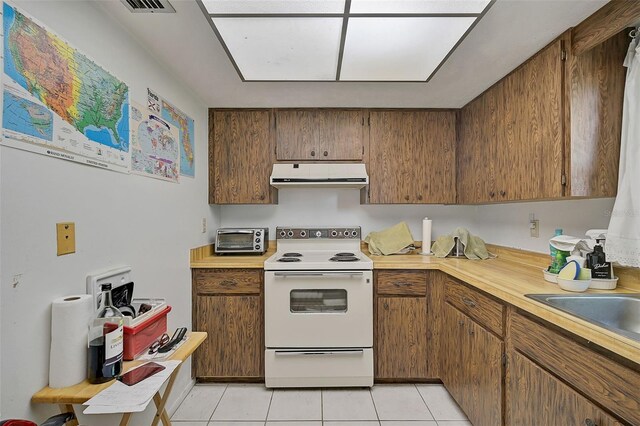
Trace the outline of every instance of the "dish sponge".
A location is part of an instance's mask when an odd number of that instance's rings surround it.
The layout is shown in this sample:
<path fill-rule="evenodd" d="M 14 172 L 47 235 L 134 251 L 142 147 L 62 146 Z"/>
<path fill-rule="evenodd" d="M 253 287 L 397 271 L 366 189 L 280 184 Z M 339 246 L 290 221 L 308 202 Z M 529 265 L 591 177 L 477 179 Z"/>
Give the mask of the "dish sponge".
<path fill-rule="evenodd" d="M 579 278 L 581 268 L 577 261 L 573 260 L 565 265 L 560 271 L 558 275 L 558 278 L 569 280 L 575 280 Z"/>

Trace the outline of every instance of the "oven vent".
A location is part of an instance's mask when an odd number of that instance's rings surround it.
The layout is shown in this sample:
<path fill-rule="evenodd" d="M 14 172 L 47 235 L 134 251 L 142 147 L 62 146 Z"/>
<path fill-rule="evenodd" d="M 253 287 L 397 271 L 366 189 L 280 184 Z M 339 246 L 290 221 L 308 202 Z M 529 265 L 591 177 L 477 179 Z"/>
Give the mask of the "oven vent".
<path fill-rule="evenodd" d="M 175 13 L 175 10 L 168 0 L 121 0 L 130 11 L 134 13 Z"/>

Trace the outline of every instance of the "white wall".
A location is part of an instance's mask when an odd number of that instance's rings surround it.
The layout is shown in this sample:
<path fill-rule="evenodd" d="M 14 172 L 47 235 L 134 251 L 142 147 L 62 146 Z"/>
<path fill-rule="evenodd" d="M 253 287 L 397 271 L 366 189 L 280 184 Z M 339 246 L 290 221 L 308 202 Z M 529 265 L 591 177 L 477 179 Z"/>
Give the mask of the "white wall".
<path fill-rule="evenodd" d="M 203 104 L 149 55 L 147 50 L 126 34 L 117 23 L 90 2 L 68 1 L 24 1 L 13 3 L 40 21 L 129 85 L 130 99 L 145 103 L 146 87 L 151 87 L 195 119 L 196 179 L 182 178 L 179 185 L 139 176 L 111 172 L 5 147 L 0 148 L 1 239 L 1 370 L 1 417 L 29 418 L 40 421 L 57 411 L 57 406 L 30 405 L 30 396 L 48 383 L 48 366 L 50 335 L 50 302 L 57 297 L 85 292 L 85 280 L 88 273 L 124 264 L 133 266 L 136 295 L 165 297 L 174 308 L 169 317 L 169 329 L 191 325 L 191 282 L 189 264 L 189 249 L 210 242 L 212 232 L 219 224 L 217 209 L 207 205 L 207 111 Z M 76 223 L 76 254 L 56 257 L 55 222 L 72 221 Z M 190 365 L 184 365 L 169 406 L 190 386 Z M 117 419 L 108 417 L 85 419 L 85 424 L 116 425 Z M 201 233 L 201 218 L 207 218 L 210 232 Z M 133 424 L 142 424 L 142 415 L 135 415 Z M 18 285 L 11 285 L 15 276 Z"/>
<path fill-rule="evenodd" d="M 613 199 L 583 200 L 519 203 L 477 206 L 413 205 L 359 205 L 359 190 L 345 189 L 279 189 L 279 204 L 266 206 L 220 206 L 221 226 L 269 226 L 273 233 L 276 226 L 301 225 L 335 226 L 360 225 L 364 235 L 371 231 L 379 231 L 400 221 L 407 221 L 415 240 L 421 240 L 421 221 L 426 215 L 433 220 L 432 239 L 451 232 L 458 226 L 465 227 L 489 243 L 542 252 L 548 251 L 548 240 L 554 233 L 555 228 L 560 227 L 569 235 L 582 236 L 588 228 L 608 228 L 609 213 L 613 205 Z M 533 213 L 540 221 L 540 238 L 529 237 L 529 213 Z"/>

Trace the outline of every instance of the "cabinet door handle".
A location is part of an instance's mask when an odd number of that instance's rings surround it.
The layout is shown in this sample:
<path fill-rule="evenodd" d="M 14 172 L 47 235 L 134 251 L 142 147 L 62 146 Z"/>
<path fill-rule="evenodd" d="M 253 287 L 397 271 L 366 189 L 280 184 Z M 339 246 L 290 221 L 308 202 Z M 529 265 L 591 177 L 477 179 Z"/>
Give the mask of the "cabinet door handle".
<path fill-rule="evenodd" d="M 261 199 L 259 200 L 264 200 L 265 199 L 265 195 L 263 194 L 261 194 L 259 198 Z"/>
<path fill-rule="evenodd" d="M 469 335 L 474 335 L 474 331 L 473 329 L 469 329 L 468 331 Z"/>
<path fill-rule="evenodd" d="M 467 297 L 464 297 L 464 296 L 460 299 L 464 302 L 463 303 L 470 307 L 476 307 L 476 302 L 473 300 Z"/>
<path fill-rule="evenodd" d="M 419 194 L 417 198 L 419 199 L 417 200 L 422 200 L 423 198 L 424 197 L 420 194 L 420 196 Z"/>
<path fill-rule="evenodd" d="M 492 191 L 490 192 L 489 193 L 490 198 L 493 198 L 495 196 L 495 192 Z"/>
<path fill-rule="evenodd" d="M 464 325 L 464 321 L 463 320 L 459 320 L 458 322 L 459 326 L 463 326 Z"/>
<path fill-rule="evenodd" d="M 409 199 L 409 195 L 405 195 L 404 199 L 408 201 Z"/>
<path fill-rule="evenodd" d="M 383 305 L 384 309 L 387 310 L 389 309 L 389 306 L 387 302 L 384 302 Z"/>
<path fill-rule="evenodd" d="M 323 154 L 323 156 L 327 157 L 328 155 L 328 151 L 324 151 Z"/>
<path fill-rule="evenodd" d="M 237 284 L 238 283 L 234 280 L 224 280 L 220 282 L 220 285 L 224 287 L 235 287 Z"/>
<path fill-rule="evenodd" d="M 506 191 L 502 190 L 500 191 L 500 195 L 504 197 L 506 195 Z"/>
<path fill-rule="evenodd" d="M 311 151 L 311 153 L 310 153 L 313 158 L 315 155 L 315 151 Z"/>
<path fill-rule="evenodd" d="M 585 426 L 597 426 L 597 425 L 592 419 L 588 418 L 584 421 Z"/>

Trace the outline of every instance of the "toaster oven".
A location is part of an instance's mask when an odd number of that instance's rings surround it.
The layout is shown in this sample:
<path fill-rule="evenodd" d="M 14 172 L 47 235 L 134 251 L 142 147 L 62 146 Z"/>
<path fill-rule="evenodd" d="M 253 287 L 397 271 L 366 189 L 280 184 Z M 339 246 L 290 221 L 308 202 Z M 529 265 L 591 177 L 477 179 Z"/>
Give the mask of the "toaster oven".
<path fill-rule="evenodd" d="M 219 228 L 216 233 L 215 250 L 215 254 L 262 254 L 266 252 L 268 248 L 269 238 L 269 228 Z"/>

